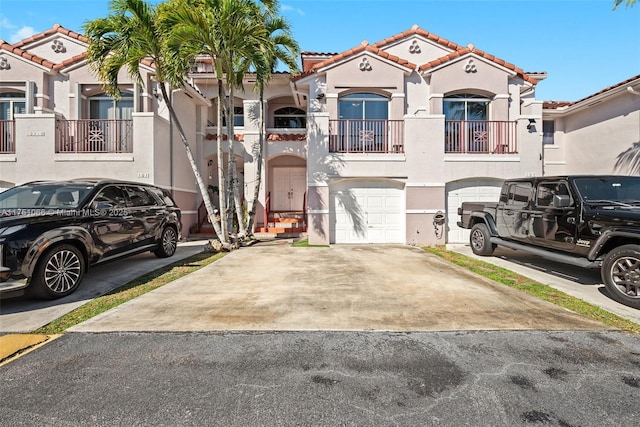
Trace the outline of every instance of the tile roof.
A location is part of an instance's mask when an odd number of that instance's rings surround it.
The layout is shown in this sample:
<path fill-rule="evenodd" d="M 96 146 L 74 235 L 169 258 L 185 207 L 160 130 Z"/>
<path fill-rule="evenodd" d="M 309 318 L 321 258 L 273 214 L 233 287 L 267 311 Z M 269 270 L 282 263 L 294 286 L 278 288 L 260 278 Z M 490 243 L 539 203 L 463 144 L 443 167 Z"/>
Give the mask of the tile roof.
<path fill-rule="evenodd" d="M 640 75 L 637 75 L 616 84 L 607 87 L 597 92 L 572 102 L 570 101 L 554 101 L 552 100 L 543 102 L 543 109 L 557 109 L 574 105 L 588 100 L 597 96 L 605 93 L 615 89 L 629 84 L 636 80 L 640 80 Z"/>
<path fill-rule="evenodd" d="M 291 79 L 295 81 L 312 74 L 321 68 L 325 67 L 362 52 L 366 51 L 378 56 L 396 63 L 400 65 L 411 69 L 415 69 L 416 65 L 405 59 L 398 57 L 380 49 L 374 45 L 370 45 L 365 40 L 360 45 L 315 64 L 308 70 Z"/>
<path fill-rule="evenodd" d="M 538 80 L 528 75 L 520 68 L 514 65 L 494 56 L 474 47 L 472 44 L 471 44 L 464 48 L 461 48 L 447 55 L 424 64 L 419 67 L 419 71 L 425 71 L 429 69 L 451 61 L 467 54 L 471 53 L 484 58 L 494 63 L 513 71 L 524 80 L 535 85 L 538 83 Z"/>
<path fill-rule="evenodd" d="M 55 24 L 52 28 L 43 32 L 33 35 L 18 42 L 12 45 L 15 47 L 21 47 L 25 45 L 44 38 L 57 33 L 63 34 L 80 41 L 84 43 L 88 43 L 89 41 L 86 37 L 81 34 L 74 32 L 63 27 L 59 24 Z"/>
<path fill-rule="evenodd" d="M 50 69 L 54 68 L 56 64 L 52 62 L 32 54 L 6 42 L 0 39 L 0 52 L 5 51 L 10 52 L 16 55 L 38 64 Z"/>
<path fill-rule="evenodd" d="M 376 43 L 374 46 L 378 47 L 378 48 L 408 37 L 412 35 L 419 35 L 427 39 L 435 42 L 447 48 L 455 50 L 463 48 L 459 45 L 436 35 L 420 28 L 416 24 L 410 29 Z"/>
<path fill-rule="evenodd" d="M 78 62 L 82 61 L 86 59 L 87 55 L 86 51 L 65 60 L 64 61 L 57 64 L 53 67 L 53 69 L 58 70 L 65 68 L 74 64 Z"/>
<path fill-rule="evenodd" d="M 309 67 L 306 67 L 303 73 L 293 78 L 294 81 L 309 76 L 319 69 L 337 62 L 350 56 L 366 50 L 375 54 L 393 61 L 403 66 L 424 71 L 452 60 L 469 53 L 473 53 L 501 66 L 511 70 L 524 80 L 534 85 L 537 84 L 540 79 L 530 75 L 514 65 L 476 48 L 471 44 L 466 47 L 464 47 L 420 28 L 416 24 L 410 29 L 390 37 L 371 45 L 366 42 L 364 42 L 359 46 L 339 54 L 335 54 L 312 52 L 303 52 L 303 55 L 312 56 L 333 55 L 329 58 L 315 63 L 311 62 Z M 454 51 L 440 58 L 422 65 L 419 68 L 407 60 L 391 55 L 380 49 L 394 42 L 407 38 L 413 35 L 419 35 L 444 47 Z M 532 73 L 542 75 L 543 73 Z"/>

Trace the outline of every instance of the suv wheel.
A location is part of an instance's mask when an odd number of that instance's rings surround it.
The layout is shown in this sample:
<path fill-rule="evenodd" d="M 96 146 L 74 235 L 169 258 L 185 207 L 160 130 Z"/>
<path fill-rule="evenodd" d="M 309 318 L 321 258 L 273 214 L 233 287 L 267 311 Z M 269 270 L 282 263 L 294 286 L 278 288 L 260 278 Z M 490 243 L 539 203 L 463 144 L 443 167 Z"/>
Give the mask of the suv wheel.
<path fill-rule="evenodd" d="M 472 250 L 474 254 L 483 256 L 490 255 L 495 251 L 496 245 L 490 242 L 490 234 L 487 226 L 483 223 L 477 223 L 471 228 L 470 237 L 470 245 Z"/>
<path fill-rule="evenodd" d="M 612 250 L 604 259 L 601 271 L 602 278 L 606 288 L 612 299 L 628 306 L 640 309 L 640 245 L 624 245 Z"/>
<path fill-rule="evenodd" d="M 177 245 L 177 233 L 175 229 L 171 226 L 167 226 L 163 231 L 159 244 L 159 247 L 153 252 L 157 257 L 162 258 L 171 257 L 175 253 Z"/>
<path fill-rule="evenodd" d="M 63 297 L 70 294 L 75 291 L 80 284 L 82 280 L 85 268 L 85 263 L 84 258 L 78 249 L 72 245 L 66 244 L 61 244 L 47 250 L 42 256 L 35 267 L 28 290 L 34 296 L 46 299 L 54 299 Z"/>

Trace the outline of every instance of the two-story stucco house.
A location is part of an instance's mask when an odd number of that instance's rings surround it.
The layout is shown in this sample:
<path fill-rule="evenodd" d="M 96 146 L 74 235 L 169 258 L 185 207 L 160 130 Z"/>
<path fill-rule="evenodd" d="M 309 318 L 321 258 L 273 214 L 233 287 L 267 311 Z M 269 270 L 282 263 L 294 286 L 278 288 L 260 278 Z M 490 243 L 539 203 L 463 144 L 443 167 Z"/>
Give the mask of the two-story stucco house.
<path fill-rule="evenodd" d="M 416 27 L 375 43 L 365 42 L 343 53 L 302 52 L 303 74 L 276 73 L 265 91 L 266 131 L 261 165 L 256 154 L 260 131 L 257 120 L 260 101 L 253 88 L 254 76 L 247 74 L 243 89 L 234 100 L 234 161 L 238 182 L 246 201 L 251 203 L 259 170 L 261 179 L 256 227 L 257 231 L 307 231 L 311 244 L 364 243 L 435 244 L 467 241 L 467 233 L 456 226 L 458 205 L 465 200 L 496 200 L 502 178 L 570 172 L 590 167 L 588 158 L 570 155 L 586 137 L 595 147 L 611 125 L 621 126 L 625 135 L 619 149 L 633 148 L 634 118 L 638 123 L 639 98 L 626 88 L 638 85 L 638 77 L 602 94 L 569 105 L 547 104 L 535 99 L 535 85 L 547 75 L 527 71 L 472 46 L 461 46 Z M 0 43 L 0 187 L 7 187 L 31 180 L 82 177 L 108 177 L 150 182 L 170 189 L 184 212 L 183 228 L 206 229 L 205 215 L 195 181 L 176 130 L 156 89 L 153 63 L 140 63 L 145 85 L 136 84 L 123 72 L 121 83 L 122 98 L 117 101 L 106 95 L 85 62 L 86 38 L 58 26 L 13 45 Z M 217 143 L 228 153 L 229 140 L 217 141 L 218 124 L 216 118 L 217 78 L 207 57 L 197 59 L 184 89 L 172 91 L 172 100 L 207 185 L 217 188 Z M 590 138 L 592 121 L 602 126 L 601 136 Z M 602 104 L 591 105 L 602 97 Z"/>
<path fill-rule="evenodd" d="M 548 101 L 543 104 L 544 175 L 560 174 L 608 174 L 615 173 L 627 175 L 640 175 L 640 75 L 633 77 L 574 102 L 566 102 Z"/>

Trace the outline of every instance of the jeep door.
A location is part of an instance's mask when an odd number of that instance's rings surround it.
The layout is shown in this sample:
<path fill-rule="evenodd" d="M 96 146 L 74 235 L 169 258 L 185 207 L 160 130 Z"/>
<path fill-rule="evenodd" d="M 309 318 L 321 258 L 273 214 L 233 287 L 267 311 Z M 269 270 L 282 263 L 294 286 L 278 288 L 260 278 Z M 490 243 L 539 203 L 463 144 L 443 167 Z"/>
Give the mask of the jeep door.
<path fill-rule="evenodd" d="M 503 190 L 501 197 L 501 204 L 499 208 L 500 219 L 498 221 L 498 228 L 500 236 L 522 241 L 528 240 L 530 207 L 530 202 L 533 186 L 531 182 L 513 182 L 508 184 L 507 188 Z"/>
<path fill-rule="evenodd" d="M 575 200 L 566 181 L 542 181 L 537 184 L 535 192 L 535 202 L 532 208 L 530 226 L 530 236 L 532 243 L 539 245 L 566 251 L 574 250 L 577 236 L 577 212 Z"/>

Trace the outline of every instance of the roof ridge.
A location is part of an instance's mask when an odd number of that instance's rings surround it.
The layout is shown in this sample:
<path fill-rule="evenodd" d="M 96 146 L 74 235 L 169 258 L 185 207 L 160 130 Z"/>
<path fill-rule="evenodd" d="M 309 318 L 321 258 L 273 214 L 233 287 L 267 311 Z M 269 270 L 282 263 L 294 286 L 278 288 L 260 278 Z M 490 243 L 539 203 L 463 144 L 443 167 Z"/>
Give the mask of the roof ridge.
<path fill-rule="evenodd" d="M 11 45 L 19 48 L 27 44 L 40 40 L 56 33 L 64 34 L 72 38 L 76 39 L 85 43 L 89 42 L 88 38 L 81 34 L 70 30 L 57 23 L 53 27 L 44 31 L 37 33 L 19 41 Z"/>

